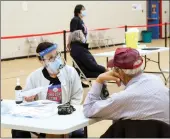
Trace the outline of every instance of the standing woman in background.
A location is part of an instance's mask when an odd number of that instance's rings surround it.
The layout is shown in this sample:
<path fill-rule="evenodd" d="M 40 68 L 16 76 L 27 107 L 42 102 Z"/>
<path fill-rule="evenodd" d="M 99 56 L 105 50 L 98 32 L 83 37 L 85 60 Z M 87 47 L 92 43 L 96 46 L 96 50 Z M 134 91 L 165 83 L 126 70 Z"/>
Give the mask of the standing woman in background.
<path fill-rule="evenodd" d="M 83 19 L 86 15 L 86 11 L 84 6 L 80 4 L 78 6 L 77 4 L 74 10 L 74 16 L 71 21 L 70 24 L 70 34 L 68 39 L 67 50 L 69 50 L 70 52 L 71 46 L 70 48 L 71 44 L 71 36 L 72 32 L 76 31 L 77 30 L 82 30 L 83 33 L 85 37 L 85 39 L 83 43 L 86 43 L 87 33 L 87 28 L 84 23 L 83 20 Z M 90 87 L 82 82 L 82 86 L 85 87 L 83 88 Z M 88 45 L 84 45 L 84 47 L 88 49 Z M 73 66 L 74 68 L 74 65 Z"/>
<path fill-rule="evenodd" d="M 71 37 L 71 33 L 77 30 L 82 30 L 82 31 L 85 36 L 86 39 L 87 37 L 87 28 L 84 23 L 83 20 L 83 19 L 86 15 L 86 11 L 84 6 L 82 5 L 76 5 L 75 9 L 74 10 L 74 16 L 71 21 L 70 24 L 70 32 L 71 32 L 69 36 L 68 44 L 67 45 L 67 49 L 70 50 Z M 84 44 L 86 41 L 85 39 L 85 41 Z"/>

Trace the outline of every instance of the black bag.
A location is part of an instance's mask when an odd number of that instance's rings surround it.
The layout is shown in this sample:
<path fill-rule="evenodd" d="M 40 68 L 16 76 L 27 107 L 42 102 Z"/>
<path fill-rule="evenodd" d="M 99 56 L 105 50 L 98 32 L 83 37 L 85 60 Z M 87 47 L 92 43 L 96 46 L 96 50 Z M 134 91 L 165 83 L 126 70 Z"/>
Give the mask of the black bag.
<path fill-rule="evenodd" d="M 73 113 L 76 109 L 71 105 L 70 105 L 69 101 L 68 103 L 61 105 L 58 106 L 58 114 L 61 115 L 67 115 Z"/>

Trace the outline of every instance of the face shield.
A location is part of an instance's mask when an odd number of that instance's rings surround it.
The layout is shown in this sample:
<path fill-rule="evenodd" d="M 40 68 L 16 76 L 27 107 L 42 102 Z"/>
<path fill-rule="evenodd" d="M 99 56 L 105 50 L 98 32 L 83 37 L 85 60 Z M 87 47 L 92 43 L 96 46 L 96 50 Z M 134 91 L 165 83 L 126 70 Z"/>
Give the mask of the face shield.
<path fill-rule="evenodd" d="M 39 53 L 39 54 L 41 58 L 43 62 L 44 60 L 45 66 L 45 67 L 51 75 L 52 74 L 57 74 L 61 68 L 62 69 L 66 64 L 64 63 L 66 63 L 64 59 L 61 54 L 61 52 L 58 45 L 56 44 L 55 44 L 50 47 Z"/>

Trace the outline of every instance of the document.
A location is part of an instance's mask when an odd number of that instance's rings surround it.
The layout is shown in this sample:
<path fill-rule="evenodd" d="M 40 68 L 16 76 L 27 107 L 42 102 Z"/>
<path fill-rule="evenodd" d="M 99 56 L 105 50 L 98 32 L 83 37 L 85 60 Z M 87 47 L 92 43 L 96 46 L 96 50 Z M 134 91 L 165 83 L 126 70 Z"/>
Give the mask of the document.
<path fill-rule="evenodd" d="M 53 84 L 47 86 L 35 88 L 27 91 L 22 91 L 21 94 L 22 97 L 27 97 L 36 95 L 42 91 L 45 90 L 49 89 L 47 88 L 49 87 Z"/>
<path fill-rule="evenodd" d="M 21 117 L 32 118 L 46 118 L 54 115 L 57 114 L 58 111 L 56 102 L 47 100 L 38 100 L 40 101 L 30 102 L 24 103 L 19 105 L 15 105 L 17 106 L 13 108 L 9 113 L 10 114 L 13 116 Z"/>

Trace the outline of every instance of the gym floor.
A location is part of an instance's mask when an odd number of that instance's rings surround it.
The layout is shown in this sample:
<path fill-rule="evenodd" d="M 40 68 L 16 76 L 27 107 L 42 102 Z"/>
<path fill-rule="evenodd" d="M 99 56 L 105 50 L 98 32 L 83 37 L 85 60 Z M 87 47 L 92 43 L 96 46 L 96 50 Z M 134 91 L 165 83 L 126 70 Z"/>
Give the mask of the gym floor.
<path fill-rule="evenodd" d="M 27 76 L 33 71 L 41 66 L 37 58 L 28 58 L 24 59 L 20 59 L 7 61 L 2 61 L 1 64 L 1 98 L 6 99 L 14 99 L 15 97 L 14 89 L 16 85 L 16 78 L 18 77 L 20 78 L 21 86 L 24 87 Z M 104 120 L 102 121 L 97 123 L 90 126 L 88 126 L 88 137 L 100 137 L 107 129 L 112 123 L 112 121 L 110 120 Z M 169 69 L 169 53 L 168 51 L 166 52 L 162 52 L 161 55 L 161 68 L 164 69 Z M 154 40 L 150 43 L 146 44 L 146 45 L 152 47 L 156 46 L 163 47 L 165 46 L 164 42 L 164 38 L 159 40 Z M 113 46 L 113 47 L 98 49 L 89 50 L 92 52 L 90 53 L 97 53 L 116 50 L 115 49 L 121 46 Z M 158 67 L 156 63 L 150 62 L 151 63 L 147 63 L 147 65 L 146 70 L 159 71 Z M 115 84 L 110 84 L 109 83 L 108 88 L 111 93 L 118 92 L 118 91 L 123 89 L 122 87 L 118 88 Z M 1 137 L 11 137 L 11 134 L 10 129 L 1 129 Z M 97 62 L 102 65 L 106 67 L 106 59 L 104 58 L 98 58 L 96 57 Z M 72 65 L 71 59 L 69 58 L 70 56 L 71 55 L 67 54 L 67 63 L 68 65 Z M 149 58 L 156 60 L 157 60 L 157 54 L 151 54 L 153 55 L 149 55 Z M 84 90 L 84 97 L 85 97 L 89 89 L 89 88 L 85 89 Z M 169 48 L 169 37 L 167 43 Z M 166 73 L 166 77 L 170 76 Z M 169 82 L 167 86 L 169 87 Z M 160 77 L 163 79 L 161 75 Z"/>

